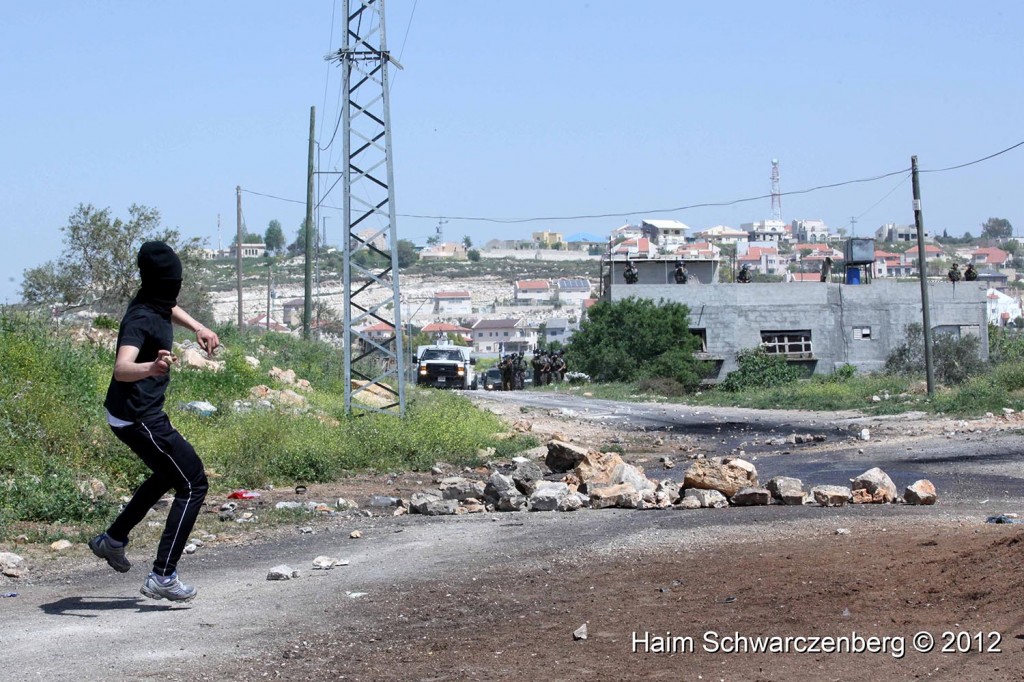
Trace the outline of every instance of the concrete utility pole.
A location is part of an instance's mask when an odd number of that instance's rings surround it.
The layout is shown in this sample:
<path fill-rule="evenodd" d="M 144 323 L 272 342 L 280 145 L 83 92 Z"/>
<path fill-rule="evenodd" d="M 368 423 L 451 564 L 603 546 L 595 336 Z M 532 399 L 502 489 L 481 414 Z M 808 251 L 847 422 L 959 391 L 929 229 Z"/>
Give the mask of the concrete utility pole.
<path fill-rule="evenodd" d="M 241 186 L 236 186 L 237 222 L 236 251 L 237 298 L 237 306 L 238 310 L 237 323 L 239 331 L 243 329 L 243 309 L 242 276 L 243 272 L 242 261 L 242 244 L 243 236 Z"/>
<path fill-rule="evenodd" d="M 399 291 L 398 248 L 391 140 L 389 86 L 388 75 L 391 64 L 402 68 L 386 48 L 384 0 L 345 0 L 342 47 L 325 58 L 340 63 L 343 71 L 342 91 L 345 95 L 339 131 L 344 147 L 342 248 L 343 252 L 344 380 L 346 413 L 355 410 L 405 414 L 405 364 Z M 353 403 L 353 397 L 368 391 L 390 395 L 391 403 L 378 407 Z M 367 323 L 382 323 L 390 326 L 391 336 L 383 340 L 371 337 L 362 330 Z M 387 260 L 387 266 L 362 265 L 357 257 L 362 250 Z M 371 287 L 390 286 L 391 298 L 373 297 Z M 361 380 L 353 387 L 353 378 Z"/>
<path fill-rule="evenodd" d="M 272 261 L 268 260 L 267 263 L 267 290 L 266 323 L 266 329 L 268 333 L 270 330 L 271 308 L 272 268 Z"/>
<path fill-rule="evenodd" d="M 928 396 L 932 397 L 934 393 L 934 380 L 932 356 L 932 340 L 926 267 L 926 256 L 924 236 L 925 232 L 919 182 L 918 161 L 914 154 L 911 159 L 913 202 L 913 206 L 919 254 L 919 272 L 921 289 L 924 343 L 927 390 Z"/>
<path fill-rule="evenodd" d="M 315 106 L 311 106 L 308 151 L 307 184 L 307 195 L 305 225 L 305 261 L 303 331 L 303 339 L 309 340 L 310 334 L 312 311 L 312 275 L 314 234 L 316 230 L 316 226 L 313 221 L 314 171 L 315 112 Z"/>

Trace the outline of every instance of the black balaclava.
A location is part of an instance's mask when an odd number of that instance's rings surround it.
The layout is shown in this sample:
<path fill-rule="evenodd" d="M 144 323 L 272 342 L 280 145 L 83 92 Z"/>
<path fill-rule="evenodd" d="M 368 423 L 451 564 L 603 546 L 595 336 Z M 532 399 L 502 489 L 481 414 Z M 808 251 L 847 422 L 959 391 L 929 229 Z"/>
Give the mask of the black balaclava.
<path fill-rule="evenodd" d="M 181 288 L 182 280 L 182 266 L 179 258 L 172 248 L 163 242 L 152 241 L 144 243 L 140 249 L 137 260 L 142 282 L 142 285 L 135 299 L 139 303 L 147 304 L 164 314 L 169 315 L 171 310 L 176 304 L 176 300 Z"/>

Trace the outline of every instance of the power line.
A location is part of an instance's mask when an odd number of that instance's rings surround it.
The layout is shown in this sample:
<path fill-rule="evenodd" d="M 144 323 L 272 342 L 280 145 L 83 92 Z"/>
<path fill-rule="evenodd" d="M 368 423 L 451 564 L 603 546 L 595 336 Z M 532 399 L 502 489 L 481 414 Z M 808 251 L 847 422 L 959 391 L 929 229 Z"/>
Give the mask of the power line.
<path fill-rule="evenodd" d="M 870 207 L 866 210 L 853 218 L 854 222 L 858 221 L 865 215 L 875 208 L 902 186 L 911 178 L 911 174 L 909 172 L 901 181 Z"/>
<path fill-rule="evenodd" d="M 402 45 L 399 51 L 398 62 L 400 63 L 402 59 L 409 34 L 418 3 L 418 0 L 414 0 L 413 6 L 407 26 Z M 392 78 L 390 82 L 390 89 L 393 89 L 395 78 Z"/>
<path fill-rule="evenodd" d="M 697 203 L 674 207 L 593 214 L 586 214 L 563 216 L 543 216 L 515 219 L 503 219 L 480 216 L 467 216 L 412 214 L 396 214 L 400 217 L 436 220 L 440 219 L 508 224 L 515 224 L 544 221 L 549 222 L 588 219 L 628 217 L 633 215 L 678 212 L 700 208 L 727 207 L 771 198 L 771 193 L 726 201 Z M 900 183 L 865 212 L 870 211 L 903 184 L 909 176 L 909 167 L 870 177 L 819 185 L 804 189 L 782 192 L 781 196 L 800 195 L 855 184 L 868 183 L 903 174 L 908 174 Z M 991 159 L 1023 146 L 1024 140 L 996 153 L 965 163 L 945 168 L 925 170 L 919 172 L 945 172 L 977 164 Z M 291 203 L 304 204 L 305 202 L 250 190 L 242 189 L 246 193 Z M 339 210 L 340 207 L 324 205 L 324 207 Z"/>
<path fill-rule="evenodd" d="M 1019 147 L 1024 146 L 1024 140 L 1007 148 L 976 160 L 961 164 L 944 168 L 923 170 L 919 170 L 919 173 L 929 173 L 944 172 L 958 169 L 977 164 L 983 162 L 1001 155 Z"/>
<path fill-rule="evenodd" d="M 328 53 L 332 52 L 333 44 L 334 23 L 337 4 L 337 0 L 332 1 L 332 15 L 330 24 L 331 28 L 329 43 Z M 326 113 L 326 103 L 331 71 L 331 66 L 328 62 L 326 66 L 326 74 L 322 110 Z M 321 119 L 320 128 L 320 134 L 322 137 L 323 129 L 323 123 L 324 119 Z"/>
<path fill-rule="evenodd" d="M 720 202 L 704 202 L 669 208 L 650 209 L 611 213 L 565 216 L 534 217 L 519 219 L 500 219 L 481 217 L 421 215 L 415 214 L 400 214 L 404 217 L 434 219 L 446 218 L 450 220 L 462 220 L 510 224 L 545 221 L 546 222 L 617 217 L 627 217 L 638 214 L 651 214 L 677 212 L 699 208 L 718 207 L 724 207 L 771 198 L 771 194 L 755 196 Z M 805 194 L 821 190 L 839 187 L 852 184 L 871 182 L 908 172 L 909 168 L 872 177 L 827 184 L 804 189 L 782 192 L 781 196 Z"/>

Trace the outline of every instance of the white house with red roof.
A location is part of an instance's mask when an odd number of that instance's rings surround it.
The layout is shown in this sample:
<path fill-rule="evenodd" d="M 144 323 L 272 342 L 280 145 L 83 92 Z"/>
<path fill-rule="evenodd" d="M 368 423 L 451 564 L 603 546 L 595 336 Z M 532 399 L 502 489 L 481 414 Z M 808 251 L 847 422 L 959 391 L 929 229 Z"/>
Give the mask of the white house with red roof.
<path fill-rule="evenodd" d="M 990 265 L 996 268 L 1001 268 L 1005 266 L 1010 257 L 1009 253 L 996 247 L 984 247 L 973 250 L 971 254 L 971 261 L 977 265 Z"/>
<path fill-rule="evenodd" d="M 450 291 L 435 291 L 433 298 L 433 307 L 434 313 L 441 314 L 446 314 L 456 316 L 472 314 L 472 298 L 469 290 L 452 290 Z"/>
<path fill-rule="evenodd" d="M 644 237 L 628 239 L 614 246 L 612 253 L 618 255 L 626 255 L 631 258 L 652 258 L 657 256 L 659 252 L 658 246 L 651 239 Z"/>
<path fill-rule="evenodd" d="M 746 231 L 723 225 L 718 225 L 696 233 L 692 236 L 699 241 L 705 241 L 720 244 L 734 244 L 748 241 L 749 234 Z"/>
<path fill-rule="evenodd" d="M 925 244 L 925 260 L 926 262 L 938 260 L 944 257 L 944 251 L 940 248 L 931 244 Z M 917 260 L 919 252 L 918 247 L 915 245 L 906 251 L 906 255 L 912 262 Z"/>
<path fill-rule="evenodd" d="M 917 274 L 916 259 L 911 259 L 904 253 L 889 252 L 875 249 L 874 254 L 874 261 L 872 267 L 873 276 L 877 278 L 890 277 L 910 277 Z"/>
<path fill-rule="evenodd" d="M 421 330 L 422 333 L 428 334 L 434 337 L 446 336 L 448 338 L 453 340 L 458 337 L 468 342 L 472 341 L 472 329 L 449 323 L 437 322 L 425 325 Z"/>
<path fill-rule="evenodd" d="M 751 270 L 767 274 L 780 274 L 787 269 L 789 261 L 788 257 L 780 255 L 776 247 L 756 246 L 749 246 L 744 254 L 737 256 L 738 267 L 748 265 Z"/>
<path fill-rule="evenodd" d="M 989 323 L 1001 326 L 1006 326 L 1024 315 L 1020 300 L 1003 293 L 993 288 L 989 288 L 986 293 L 986 309 Z"/>
<path fill-rule="evenodd" d="M 716 244 L 704 241 L 678 246 L 673 253 L 685 259 L 689 258 L 698 259 L 714 259 L 719 257 L 721 250 Z"/>
<path fill-rule="evenodd" d="M 550 282 L 546 280 L 517 280 L 513 285 L 515 301 L 548 301 L 553 297 L 552 288 Z"/>
<path fill-rule="evenodd" d="M 394 328 L 393 324 L 381 322 L 376 323 L 359 329 L 359 333 L 367 337 L 376 341 L 382 341 L 391 338 L 394 334 Z"/>
<path fill-rule="evenodd" d="M 813 255 L 826 256 L 830 256 L 834 258 L 842 258 L 842 252 L 833 248 L 826 243 L 803 242 L 793 245 L 793 252 L 803 258 Z M 810 251 L 810 253 L 804 254 L 805 251 Z"/>
<path fill-rule="evenodd" d="M 527 352 L 531 351 L 536 347 L 537 339 L 536 329 L 531 329 L 526 321 L 521 318 L 506 318 L 502 319 L 481 319 L 474 324 L 471 331 L 473 346 L 476 352 L 483 353 L 498 353 Z"/>
<path fill-rule="evenodd" d="M 821 277 L 820 272 L 799 272 L 791 273 L 787 272 L 785 276 L 785 281 L 790 282 L 821 282 Z"/>

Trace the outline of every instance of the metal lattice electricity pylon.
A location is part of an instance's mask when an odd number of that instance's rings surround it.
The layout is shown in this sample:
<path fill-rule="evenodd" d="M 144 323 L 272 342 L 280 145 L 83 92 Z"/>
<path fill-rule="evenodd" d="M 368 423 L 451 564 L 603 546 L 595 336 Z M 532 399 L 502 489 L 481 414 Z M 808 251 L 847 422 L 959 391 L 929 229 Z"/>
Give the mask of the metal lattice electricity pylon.
<path fill-rule="evenodd" d="M 344 205 L 343 284 L 345 407 L 350 414 L 354 410 L 405 414 L 405 380 L 398 269 L 398 260 L 389 103 L 388 66 L 392 63 L 401 68 L 386 50 L 384 0 L 345 0 L 346 9 L 342 47 L 325 58 L 342 66 L 344 94 L 341 125 L 345 164 L 343 175 Z M 357 327 L 376 322 L 391 328 L 387 338 L 358 331 Z M 365 399 L 352 402 L 362 392 Z M 390 295 L 381 295 L 383 289 L 390 289 Z M 379 404 L 382 394 L 388 404 Z"/>

